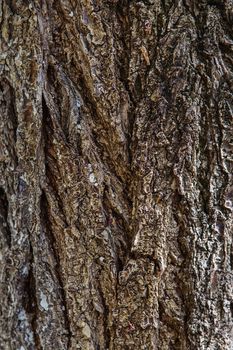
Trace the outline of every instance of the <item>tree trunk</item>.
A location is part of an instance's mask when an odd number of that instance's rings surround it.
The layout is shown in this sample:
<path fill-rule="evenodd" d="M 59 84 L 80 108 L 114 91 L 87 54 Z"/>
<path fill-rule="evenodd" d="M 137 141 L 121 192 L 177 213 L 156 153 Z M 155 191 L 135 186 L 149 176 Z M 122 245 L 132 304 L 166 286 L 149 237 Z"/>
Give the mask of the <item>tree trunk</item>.
<path fill-rule="evenodd" d="M 233 0 L 147 0 L 141 1 L 131 0 L 0 0 L 1 46 L 0 61 L 1 79 L 0 112 L 0 284 L 0 349 L 25 350 L 40 349 L 121 350 L 133 349 L 156 350 L 221 350 L 233 348 L 233 323 L 232 280 L 233 258 L 232 246 L 233 200 L 232 166 L 233 158 L 233 96 L 232 92 L 233 72 Z"/>

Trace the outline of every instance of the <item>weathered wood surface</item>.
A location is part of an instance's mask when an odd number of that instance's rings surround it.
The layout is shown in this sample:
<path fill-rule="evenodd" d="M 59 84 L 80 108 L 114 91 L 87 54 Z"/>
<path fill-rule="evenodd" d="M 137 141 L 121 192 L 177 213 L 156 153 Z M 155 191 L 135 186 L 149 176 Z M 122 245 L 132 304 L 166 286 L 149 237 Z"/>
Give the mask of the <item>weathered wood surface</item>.
<path fill-rule="evenodd" d="M 232 92 L 233 70 L 233 1 L 150 0 L 144 1 L 65 0 L 47 1 L 0 0 L 0 32 L 1 40 L 0 63 L 1 80 L 0 109 L 0 274 L 0 349 L 24 350 L 43 349 L 118 350 L 122 349 L 167 350 L 229 350 L 233 348 L 232 301 L 232 271 L 233 267 L 232 234 L 233 186 L 232 180 L 233 120 L 233 96 Z"/>

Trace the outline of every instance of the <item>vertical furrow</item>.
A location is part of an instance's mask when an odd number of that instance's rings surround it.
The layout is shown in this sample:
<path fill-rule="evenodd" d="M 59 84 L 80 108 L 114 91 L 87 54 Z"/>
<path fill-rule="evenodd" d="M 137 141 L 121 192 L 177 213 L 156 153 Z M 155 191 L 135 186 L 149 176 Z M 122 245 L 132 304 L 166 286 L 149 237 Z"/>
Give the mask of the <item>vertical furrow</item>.
<path fill-rule="evenodd" d="M 0 223 L 1 243 L 0 268 L 1 322 L 0 349 L 78 349 L 82 350 L 159 349 L 230 349 L 232 345 L 231 325 L 232 311 L 232 219 L 233 197 L 232 172 L 232 28 L 232 1 L 191 1 L 187 0 L 165 1 L 88 0 L 72 1 L 0 1 L 0 32 L 1 36 L 0 69 L 3 76 L 0 83 Z"/>

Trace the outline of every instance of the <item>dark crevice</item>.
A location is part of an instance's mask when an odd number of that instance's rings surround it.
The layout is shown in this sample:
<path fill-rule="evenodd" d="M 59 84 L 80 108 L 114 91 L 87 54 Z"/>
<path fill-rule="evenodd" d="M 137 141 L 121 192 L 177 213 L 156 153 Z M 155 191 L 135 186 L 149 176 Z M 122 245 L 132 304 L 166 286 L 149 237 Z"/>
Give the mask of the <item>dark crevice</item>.
<path fill-rule="evenodd" d="M 66 219 L 66 216 L 64 211 L 62 199 L 60 197 L 59 192 L 57 186 L 56 175 L 55 177 L 54 172 L 59 172 L 59 169 L 57 167 L 57 162 L 56 160 L 51 153 L 50 148 L 52 149 L 52 141 L 54 132 L 51 119 L 49 110 L 46 103 L 44 96 L 43 95 L 42 102 L 43 122 L 42 129 L 43 127 L 44 143 L 45 165 L 46 179 L 47 177 L 48 182 L 56 196 L 57 203 L 62 214 L 62 216 L 65 227 L 68 227 L 68 223 Z"/>
<path fill-rule="evenodd" d="M 153 255 L 145 254 L 147 253 L 143 254 L 142 252 L 138 252 L 130 250 L 129 257 L 134 260 L 145 259 L 149 262 L 154 264 L 154 273 L 157 274 L 160 270 L 161 272 L 161 264 L 158 259 L 154 258 L 154 256 Z"/>
<path fill-rule="evenodd" d="M 9 206 L 7 196 L 3 188 L 1 186 L 0 189 L 0 229 L 2 232 L 5 238 L 7 244 L 10 249 L 11 245 L 11 232 L 10 227 L 8 221 L 8 208 Z"/>
<path fill-rule="evenodd" d="M 47 105 L 46 100 L 43 94 L 42 96 L 42 108 L 43 122 L 42 126 L 43 130 L 43 134 L 45 135 L 45 141 L 52 141 L 51 138 L 53 134 L 53 127 L 51 118 L 48 106 Z"/>
<path fill-rule="evenodd" d="M 231 251 L 232 250 L 230 254 L 230 267 L 232 271 L 233 269 L 233 247 L 231 247 Z"/>
<path fill-rule="evenodd" d="M 109 199 L 109 194 L 107 186 L 105 186 L 103 194 L 103 204 L 104 210 L 107 214 L 108 218 L 111 222 L 113 217 L 114 218 L 121 232 L 124 232 L 124 239 L 126 240 L 127 248 L 125 249 L 129 250 L 131 246 L 131 243 L 132 239 L 130 231 L 129 224 L 121 213 L 117 211 L 118 210 L 114 207 Z M 127 198 L 125 201 L 127 204 L 130 209 L 131 207 L 131 203 L 130 203 Z"/>
<path fill-rule="evenodd" d="M 49 216 L 48 211 L 49 213 L 49 206 L 45 192 L 42 189 L 41 198 L 41 206 L 40 204 L 41 212 L 41 218 L 51 249 L 56 263 L 56 267 L 55 272 L 58 283 L 60 287 L 59 289 L 61 294 L 62 303 L 64 308 L 64 314 L 63 312 L 64 317 L 65 327 L 67 331 L 67 336 L 68 340 L 67 349 L 70 349 L 71 343 L 71 338 L 72 334 L 71 330 L 69 317 L 68 312 L 68 308 L 66 300 L 66 296 L 62 275 L 62 266 L 61 268 L 59 253 L 57 245 L 56 239 L 54 236 Z"/>
<path fill-rule="evenodd" d="M 121 55 L 117 59 L 118 77 L 124 87 L 125 91 L 128 96 L 129 100 L 128 121 L 128 129 L 126 135 L 127 143 L 127 147 L 129 167 L 132 162 L 132 149 L 131 147 L 134 127 L 135 123 L 136 115 L 135 111 L 141 96 L 141 89 L 138 93 L 137 88 L 132 92 L 129 83 L 129 70 L 130 64 L 131 42 L 131 24 L 132 20 L 130 14 L 130 2 L 126 2 L 126 6 L 122 6 L 121 2 L 119 2 L 116 9 L 116 13 L 119 25 L 122 27 L 121 36 L 118 38 L 116 38 L 120 43 L 123 48 Z"/>
<path fill-rule="evenodd" d="M 43 121 L 46 120 L 47 134 L 51 137 L 54 133 L 54 128 L 56 128 L 57 136 L 62 139 L 65 145 L 69 145 L 68 123 L 67 125 L 68 116 L 66 114 L 65 119 L 62 113 L 62 109 L 61 105 L 64 97 L 65 92 L 60 92 L 59 87 L 60 86 L 55 83 L 56 81 L 54 77 L 53 85 L 55 85 L 56 90 L 50 86 L 52 86 L 52 82 L 49 87 L 51 90 L 46 95 L 42 94 L 42 105 Z M 53 109 L 51 114 L 47 101 L 53 101 L 50 108 Z"/>
<path fill-rule="evenodd" d="M 57 76 L 58 72 L 56 71 L 54 66 L 50 63 L 48 66 L 47 71 L 47 75 L 49 86 L 52 92 L 54 103 L 56 106 L 58 112 L 57 114 L 57 118 L 64 136 L 64 141 L 69 143 L 69 120 L 70 118 L 68 114 L 67 116 L 67 111 L 71 110 L 70 98 L 73 96 L 69 96 L 65 88 L 66 81 L 65 80 L 61 83 Z"/>
<path fill-rule="evenodd" d="M 44 149 L 45 159 L 45 169 L 46 179 L 49 186 L 56 197 L 56 201 L 59 208 L 59 212 L 61 213 L 65 228 L 68 227 L 68 223 L 66 219 L 66 216 L 64 211 L 62 199 L 60 198 L 59 191 L 57 187 L 57 181 L 54 172 L 58 171 L 56 163 L 56 159 L 50 154 L 49 150 L 52 146 L 52 139 L 54 132 L 51 119 L 50 113 L 45 100 L 44 95 L 42 100 L 43 120 Z M 49 204 L 44 190 L 42 190 L 41 197 L 41 202 L 40 206 L 41 210 L 41 219 L 46 232 L 47 236 L 54 258 L 56 262 L 56 267 L 55 271 L 56 277 L 60 286 L 62 302 L 64 307 L 64 320 L 67 331 L 68 342 L 67 349 L 69 349 L 71 345 L 71 337 L 72 335 L 70 326 L 70 322 L 68 314 L 68 310 L 62 276 L 62 268 L 60 262 L 59 253 L 57 245 L 56 239 L 53 233 L 52 226 L 48 213 L 49 211 Z"/>
<path fill-rule="evenodd" d="M 78 91 L 86 91 L 82 96 L 83 101 L 88 111 L 88 114 L 91 116 L 96 127 L 96 132 L 92 130 L 92 138 L 100 154 L 103 155 L 105 154 L 105 157 L 101 156 L 102 161 L 114 176 L 116 176 L 119 181 L 123 183 L 125 180 L 121 173 L 119 173 L 118 168 L 112 158 L 112 144 L 109 144 L 109 141 L 107 143 L 108 146 L 106 148 L 106 143 L 101 143 L 101 137 L 103 137 L 102 130 L 109 130 L 106 140 L 112 140 L 113 139 L 112 135 L 115 131 L 115 129 L 111 129 L 110 125 L 104 120 L 100 118 L 98 110 L 96 106 L 96 103 L 91 93 L 89 93 L 85 79 L 83 75 L 79 75 L 78 83 L 73 82 L 74 86 L 78 87 Z M 82 155 L 82 150 L 80 150 L 80 154 Z M 98 125 L 99 129 L 97 129 Z"/>
<path fill-rule="evenodd" d="M 221 11 L 224 11 L 225 7 L 223 2 L 221 1 L 223 0 L 209 0 L 208 2 L 207 0 L 207 5 L 216 7 L 217 8 Z"/>
<path fill-rule="evenodd" d="M 109 310 L 108 306 L 105 301 L 105 299 L 101 288 L 100 285 L 98 289 L 100 297 L 104 312 L 103 319 L 104 335 L 105 345 L 105 349 L 110 349 L 110 346 L 111 336 L 108 324 L 109 320 Z"/>
<path fill-rule="evenodd" d="M 177 193 L 174 195 L 173 208 L 173 217 L 178 227 L 177 241 L 180 252 L 183 259 L 182 264 L 180 268 L 182 272 L 177 281 L 177 292 L 180 296 L 183 303 L 183 321 L 185 332 L 185 339 L 188 344 L 189 340 L 188 336 L 189 332 L 189 322 L 191 311 L 194 306 L 194 296 L 191 292 L 192 276 L 190 273 L 190 266 L 192 266 L 192 258 L 190 249 L 190 245 L 188 242 L 188 236 L 189 234 L 185 223 L 183 219 L 185 214 L 183 208 L 186 208 L 187 206 L 182 195 Z"/>
<path fill-rule="evenodd" d="M 25 309 L 31 320 L 31 326 L 33 334 L 34 339 L 35 347 L 36 350 L 42 350 L 42 347 L 40 341 L 40 337 L 37 330 L 37 323 L 38 315 L 40 311 L 39 310 L 36 294 L 37 287 L 36 285 L 36 281 L 33 268 L 34 261 L 33 254 L 33 249 L 31 241 L 30 244 L 30 252 L 29 269 L 28 278 L 25 284 L 25 294 L 24 299 Z"/>
<path fill-rule="evenodd" d="M 231 300 L 230 305 L 231 318 L 233 319 L 233 303 Z M 223 308 L 222 307 L 222 309 L 223 309 Z"/>
<path fill-rule="evenodd" d="M 46 175 L 47 183 L 50 188 L 52 192 L 55 196 L 56 203 L 59 209 L 60 215 L 61 215 L 64 226 L 64 228 L 67 228 L 69 226 L 64 208 L 63 202 L 61 196 L 59 195 L 56 181 L 56 177 L 53 174 L 51 164 L 51 159 L 49 159 L 46 164 L 45 171 L 46 169 Z"/>
<path fill-rule="evenodd" d="M 119 272 L 123 271 L 124 267 L 123 261 L 121 260 L 119 256 L 117 256 L 117 267 L 116 265 L 117 271 L 117 276 L 119 276 Z"/>

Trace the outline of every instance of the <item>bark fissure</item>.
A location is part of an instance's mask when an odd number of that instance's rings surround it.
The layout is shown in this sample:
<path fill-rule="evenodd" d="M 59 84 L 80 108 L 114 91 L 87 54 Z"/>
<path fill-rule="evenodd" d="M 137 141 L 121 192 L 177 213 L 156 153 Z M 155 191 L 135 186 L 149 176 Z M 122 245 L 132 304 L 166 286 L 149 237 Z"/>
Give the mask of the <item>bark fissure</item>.
<path fill-rule="evenodd" d="M 26 290 L 23 292 L 26 292 L 27 298 L 25 298 L 25 307 L 26 311 L 28 314 L 30 319 L 31 327 L 33 333 L 34 347 L 39 350 L 43 349 L 42 348 L 39 335 L 38 332 L 38 315 L 40 311 L 39 310 L 37 296 L 37 289 L 35 273 L 34 268 L 35 262 L 33 256 L 33 249 L 32 242 L 30 242 L 30 250 L 29 269 L 28 276 L 27 280 L 25 284 Z"/>
<path fill-rule="evenodd" d="M 66 299 L 67 301 L 66 294 L 64 283 L 64 279 L 62 275 L 62 269 L 59 254 L 56 240 L 54 236 L 50 222 L 49 213 L 49 207 L 46 196 L 46 194 L 43 189 L 42 191 L 41 198 L 41 214 L 44 227 L 46 227 L 46 233 L 48 237 L 49 242 L 50 242 L 52 254 L 54 255 L 55 261 L 55 272 L 58 283 L 57 288 L 58 288 L 60 293 L 61 293 L 62 307 L 63 313 L 64 315 L 65 325 L 67 332 L 67 339 L 68 337 L 67 345 L 67 349 L 70 349 L 70 341 L 72 333 L 71 334 L 69 315 L 67 304 Z"/>
<path fill-rule="evenodd" d="M 171 1 L 81 0 L 77 2 L 64 0 L 38 2 L 8 1 L 2 2 L 0 70 L 2 75 L 0 95 L 0 228 L 2 236 L 0 260 L 0 292 L 3 296 L 0 347 L 6 349 L 59 349 L 100 350 L 141 349 L 156 350 L 175 349 L 232 349 L 232 272 L 233 268 L 232 235 L 233 188 L 232 179 L 232 82 L 233 62 L 231 57 L 233 8 L 232 1 Z"/>
<path fill-rule="evenodd" d="M 8 202 L 6 194 L 3 188 L 0 187 L 0 225 L 1 231 L 6 241 L 9 248 L 10 250 L 11 246 L 11 232 L 8 221 Z"/>

